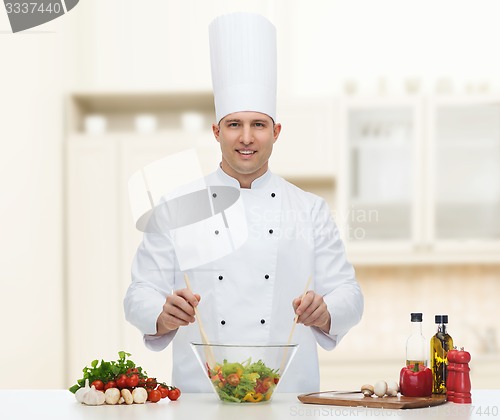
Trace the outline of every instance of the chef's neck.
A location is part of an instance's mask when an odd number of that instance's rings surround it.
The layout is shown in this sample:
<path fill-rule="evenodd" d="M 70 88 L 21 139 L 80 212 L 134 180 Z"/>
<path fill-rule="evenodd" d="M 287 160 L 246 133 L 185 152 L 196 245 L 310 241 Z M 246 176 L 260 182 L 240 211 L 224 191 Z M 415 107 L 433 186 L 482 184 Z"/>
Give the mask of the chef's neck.
<path fill-rule="evenodd" d="M 259 178 L 267 172 L 268 168 L 268 161 L 260 168 L 256 171 L 248 174 L 242 173 L 239 172 L 230 166 L 226 160 L 223 157 L 220 165 L 221 169 L 229 176 L 237 180 L 240 184 L 240 188 L 245 189 L 251 189 L 252 183 L 258 178 Z"/>

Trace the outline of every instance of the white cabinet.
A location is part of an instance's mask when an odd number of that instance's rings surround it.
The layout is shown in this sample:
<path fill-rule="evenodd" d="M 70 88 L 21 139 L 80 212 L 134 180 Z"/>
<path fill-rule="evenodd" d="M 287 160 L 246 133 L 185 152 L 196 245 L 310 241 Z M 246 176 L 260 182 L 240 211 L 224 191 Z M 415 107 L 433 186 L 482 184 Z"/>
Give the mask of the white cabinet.
<path fill-rule="evenodd" d="M 500 98 L 379 98 L 373 99 L 351 99 L 344 102 L 341 113 L 339 171 L 339 210 L 342 229 L 352 260 L 361 263 L 463 262 L 498 262 L 500 258 L 500 104 Z"/>
<path fill-rule="evenodd" d="M 500 238 L 500 98 L 484 98 L 473 100 L 435 100 L 430 103 L 429 111 L 431 119 L 430 132 L 432 141 L 430 145 L 431 166 L 429 171 L 432 199 L 429 210 L 430 220 L 430 236 L 440 242 L 465 241 L 498 242 Z"/>
<path fill-rule="evenodd" d="M 417 211 L 420 173 L 418 158 L 418 141 L 420 137 L 420 107 L 413 100 L 359 101 L 346 102 L 343 108 L 342 145 L 339 165 L 342 171 L 339 189 L 342 204 L 341 217 L 347 228 L 344 233 L 346 240 L 360 247 L 369 246 L 375 241 L 397 242 L 399 248 L 404 247 L 409 248 L 418 235 L 417 225 L 412 217 Z"/>

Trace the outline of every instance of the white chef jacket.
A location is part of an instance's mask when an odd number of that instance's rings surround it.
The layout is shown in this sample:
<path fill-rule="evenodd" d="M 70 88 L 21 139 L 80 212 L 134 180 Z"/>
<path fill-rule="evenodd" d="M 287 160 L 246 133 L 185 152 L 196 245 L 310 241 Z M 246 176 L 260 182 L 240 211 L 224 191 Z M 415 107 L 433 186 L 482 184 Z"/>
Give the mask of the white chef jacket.
<path fill-rule="evenodd" d="M 278 388 L 278 392 L 311 392 L 319 390 L 319 374 L 317 343 L 326 350 L 332 350 L 348 330 L 360 321 L 363 310 L 363 297 L 352 266 L 346 259 L 344 248 L 328 207 L 322 198 L 302 190 L 268 171 L 253 182 L 251 188 L 240 190 L 247 218 L 248 238 L 244 245 L 225 257 L 188 271 L 193 292 L 201 295 L 199 313 L 210 342 L 243 344 L 287 343 L 294 319 L 292 300 L 301 295 L 310 275 L 313 279 L 310 289 L 323 296 L 331 316 L 331 327 L 328 335 L 315 327 L 296 326 L 292 342 L 299 344 L 297 352 Z M 189 342 L 201 342 L 198 326 L 194 323 L 156 338 L 156 322 L 168 295 L 174 290 L 186 287 L 169 235 L 145 234 L 132 265 L 132 280 L 124 300 L 125 317 L 143 333 L 146 347 L 159 352 L 173 342 L 173 371 L 172 384 L 187 392 L 211 392 L 210 382 L 195 357 Z M 238 181 L 220 169 L 204 178 L 207 185 L 225 185 L 240 188 Z"/>

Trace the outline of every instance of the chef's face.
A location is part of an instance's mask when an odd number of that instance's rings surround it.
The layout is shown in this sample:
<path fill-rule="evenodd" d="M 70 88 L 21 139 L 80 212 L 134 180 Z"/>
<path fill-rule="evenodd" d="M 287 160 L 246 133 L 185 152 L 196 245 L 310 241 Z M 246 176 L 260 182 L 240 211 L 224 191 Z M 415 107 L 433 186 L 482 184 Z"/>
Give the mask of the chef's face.
<path fill-rule="evenodd" d="M 267 115 L 262 113 L 245 111 L 233 113 L 226 116 L 217 125 L 213 124 L 212 128 L 216 139 L 220 145 L 222 153 L 222 168 L 226 173 L 239 181 L 242 188 L 250 188 L 252 182 L 266 172 L 268 168 L 268 161 L 273 149 L 273 145 L 278 138 L 281 128 L 281 124 L 274 124 L 273 120 Z"/>

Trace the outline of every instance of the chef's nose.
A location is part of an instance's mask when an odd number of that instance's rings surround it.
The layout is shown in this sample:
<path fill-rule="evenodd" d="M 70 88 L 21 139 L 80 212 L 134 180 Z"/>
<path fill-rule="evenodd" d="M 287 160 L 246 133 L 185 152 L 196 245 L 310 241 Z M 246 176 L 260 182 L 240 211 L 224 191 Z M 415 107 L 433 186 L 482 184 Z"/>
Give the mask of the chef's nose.
<path fill-rule="evenodd" d="M 244 126 L 241 134 L 241 138 L 240 140 L 244 145 L 248 145 L 252 143 L 253 143 L 253 134 L 250 126 Z"/>

